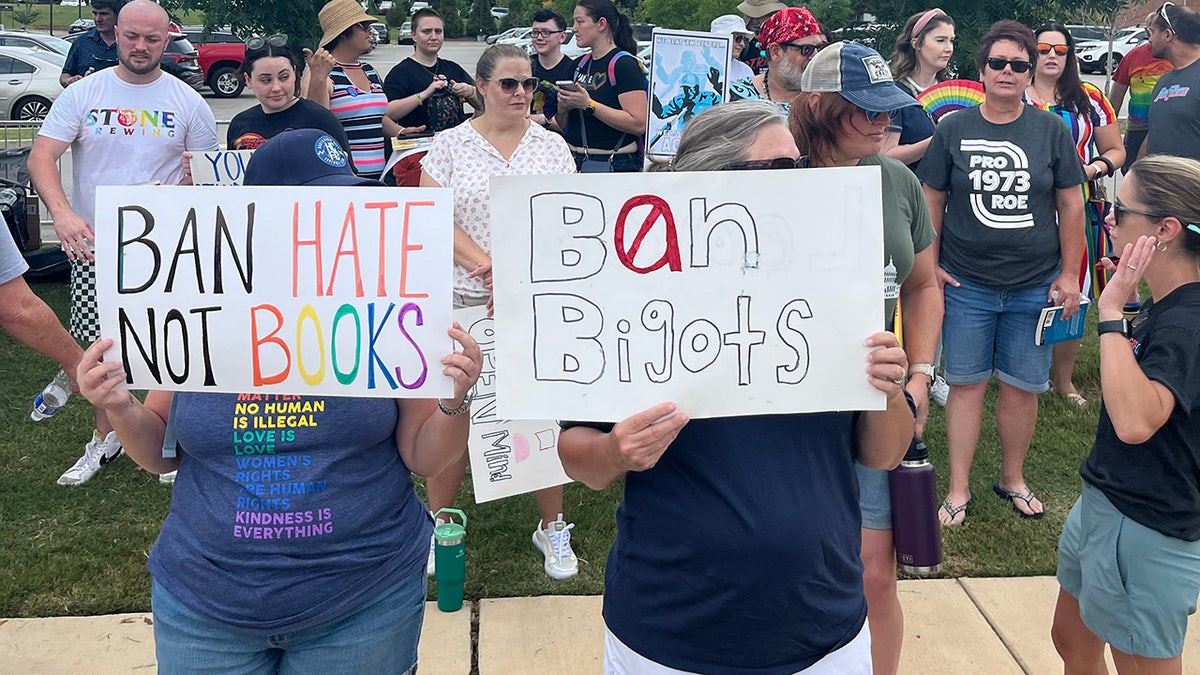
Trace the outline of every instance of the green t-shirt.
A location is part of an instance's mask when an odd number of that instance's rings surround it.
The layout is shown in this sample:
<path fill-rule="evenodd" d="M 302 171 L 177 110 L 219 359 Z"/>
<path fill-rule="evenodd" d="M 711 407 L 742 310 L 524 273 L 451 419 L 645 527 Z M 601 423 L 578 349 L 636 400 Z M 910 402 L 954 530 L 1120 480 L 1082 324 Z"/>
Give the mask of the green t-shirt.
<path fill-rule="evenodd" d="M 877 166 L 881 167 L 884 234 L 885 297 L 885 328 L 893 331 L 893 321 L 900 288 L 912 269 L 916 254 L 932 244 L 936 236 L 933 228 L 921 185 L 914 174 L 900 161 L 882 155 L 873 155 L 860 160 L 860 166 Z"/>

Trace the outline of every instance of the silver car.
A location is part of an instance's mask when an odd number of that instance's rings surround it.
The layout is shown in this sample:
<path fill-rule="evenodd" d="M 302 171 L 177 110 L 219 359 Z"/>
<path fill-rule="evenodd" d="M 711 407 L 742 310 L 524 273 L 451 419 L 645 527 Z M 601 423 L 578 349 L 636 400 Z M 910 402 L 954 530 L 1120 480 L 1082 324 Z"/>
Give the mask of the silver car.
<path fill-rule="evenodd" d="M 21 47 L 0 47 L 0 117 L 12 120 L 42 120 L 52 104 L 63 90 L 58 80 L 66 57 L 55 52 Z"/>

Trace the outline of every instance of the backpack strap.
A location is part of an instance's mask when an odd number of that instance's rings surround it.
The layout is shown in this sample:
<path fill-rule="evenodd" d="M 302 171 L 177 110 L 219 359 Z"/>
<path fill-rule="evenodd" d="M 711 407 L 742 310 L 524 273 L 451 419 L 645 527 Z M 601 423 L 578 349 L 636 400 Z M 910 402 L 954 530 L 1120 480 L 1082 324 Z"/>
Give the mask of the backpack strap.
<path fill-rule="evenodd" d="M 615 89 L 616 83 L 616 75 L 615 68 L 618 61 L 622 56 L 634 56 L 627 51 L 621 50 L 616 53 L 611 59 L 608 65 L 608 81 Z"/>

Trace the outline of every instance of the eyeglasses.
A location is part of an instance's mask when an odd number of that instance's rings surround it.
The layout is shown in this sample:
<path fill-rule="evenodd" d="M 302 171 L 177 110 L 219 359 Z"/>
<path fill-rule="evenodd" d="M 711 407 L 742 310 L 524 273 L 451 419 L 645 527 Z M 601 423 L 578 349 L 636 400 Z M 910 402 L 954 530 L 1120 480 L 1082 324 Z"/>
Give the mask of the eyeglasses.
<path fill-rule="evenodd" d="M 765 170 L 788 169 L 797 169 L 800 165 L 799 160 L 788 157 L 779 157 L 774 159 L 762 160 L 754 160 L 739 162 L 735 162 L 724 165 L 721 170 L 739 171 L 744 170 Z"/>
<path fill-rule="evenodd" d="M 1059 56 L 1067 55 L 1070 49 L 1068 45 L 1064 44 L 1037 43 L 1037 49 L 1038 53 L 1043 55 L 1048 54 L 1052 51 Z"/>
<path fill-rule="evenodd" d="M 879 111 L 872 111 L 863 109 L 867 120 L 869 123 L 873 123 L 881 116 L 886 114 L 889 120 L 894 120 L 900 111 L 898 110 L 890 110 L 885 112 Z"/>
<path fill-rule="evenodd" d="M 811 57 L 827 45 L 823 44 L 814 45 L 810 44 L 798 44 L 788 42 L 780 43 L 778 46 L 785 50 L 790 49 L 797 49 L 801 55 L 805 57 Z"/>
<path fill-rule="evenodd" d="M 532 93 L 539 83 L 539 79 L 534 77 L 524 79 L 508 78 L 489 79 L 486 81 L 497 82 L 503 92 L 510 93 L 516 90 L 518 86 L 522 87 L 527 93 Z"/>
<path fill-rule="evenodd" d="M 1158 9 L 1157 13 L 1163 20 L 1166 24 L 1168 30 L 1175 33 L 1172 23 L 1167 13 L 1167 8 L 1174 6 L 1173 2 L 1163 2 L 1163 5 Z"/>
<path fill-rule="evenodd" d="M 1024 73 L 1030 70 L 1032 66 L 1031 62 L 1025 60 L 1011 59 L 1013 60 L 995 57 L 986 58 L 986 64 L 991 70 L 1000 71 L 1004 70 L 1006 66 L 1010 66 L 1014 73 Z"/>
<path fill-rule="evenodd" d="M 1144 216 L 1157 221 L 1166 217 L 1165 215 L 1151 212 L 1126 206 L 1118 200 L 1114 199 L 1113 208 L 1114 220 L 1119 224 L 1125 213 L 1130 213 Z"/>
<path fill-rule="evenodd" d="M 744 43 L 749 41 L 750 37 L 746 35 L 734 34 L 731 37 L 733 42 L 740 42 Z"/>
<path fill-rule="evenodd" d="M 542 38 L 549 37 L 553 35 L 566 32 L 563 30 L 554 30 L 536 29 L 532 29 L 530 35 L 535 38 Z"/>
<path fill-rule="evenodd" d="M 266 37 L 258 36 L 251 37 L 245 40 L 244 44 L 248 50 L 256 50 L 261 49 L 268 45 L 275 47 L 282 47 L 287 45 L 289 35 L 280 33 L 271 35 Z"/>

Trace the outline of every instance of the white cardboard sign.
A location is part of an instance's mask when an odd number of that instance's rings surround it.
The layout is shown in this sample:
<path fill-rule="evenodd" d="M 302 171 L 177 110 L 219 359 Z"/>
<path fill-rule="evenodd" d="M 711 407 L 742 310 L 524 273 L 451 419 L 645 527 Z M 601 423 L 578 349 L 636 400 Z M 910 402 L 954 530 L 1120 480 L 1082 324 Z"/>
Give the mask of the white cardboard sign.
<path fill-rule="evenodd" d="M 195 153 L 190 162 L 193 184 L 197 186 L 232 185 L 242 185 L 245 169 L 254 150 L 218 150 Z"/>
<path fill-rule="evenodd" d="M 511 420 L 500 417 L 497 404 L 497 371 L 495 353 L 495 329 L 493 319 L 486 316 L 486 308 L 481 306 L 454 310 L 454 317 L 480 345 L 484 358 L 482 372 L 473 392 L 469 452 L 476 503 L 480 503 L 564 484 L 571 481 L 564 471 L 557 453 L 557 441 L 560 430 L 555 420 Z"/>
<path fill-rule="evenodd" d="M 371 187 L 137 187 L 101 187 L 97 192 L 96 231 L 96 282 L 102 335 L 116 340 L 104 358 L 125 362 L 129 388 L 221 392 L 249 392 L 376 397 L 451 397 L 453 381 L 442 374 L 440 359 L 454 347 L 446 331 L 451 322 L 452 202 L 450 190 Z"/>
<path fill-rule="evenodd" d="M 504 225 L 493 238 L 499 412 L 504 418 L 616 421 L 663 401 L 673 401 L 695 418 L 840 410 L 883 410 L 886 397 L 867 382 L 865 339 L 882 327 L 884 275 L 880 175 L 878 167 L 697 173 L 604 174 L 492 178 L 493 217 Z"/>

